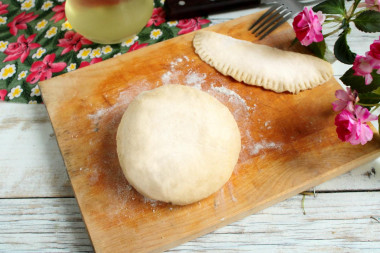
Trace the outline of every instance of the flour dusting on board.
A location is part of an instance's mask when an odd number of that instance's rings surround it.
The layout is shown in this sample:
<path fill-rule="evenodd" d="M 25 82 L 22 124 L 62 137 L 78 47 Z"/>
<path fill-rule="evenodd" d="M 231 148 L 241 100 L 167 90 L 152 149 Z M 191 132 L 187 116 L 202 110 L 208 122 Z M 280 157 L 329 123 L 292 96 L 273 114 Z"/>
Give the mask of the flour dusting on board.
<path fill-rule="evenodd" d="M 202 84 L 206 81 L 205 78 L 208 77 L 204 73 L 202 74 L 190 71 L 186 76 L 185 79 L 185 83 L 187 86 L 191 86 L 200 90 L 202 89 Z"/>
<path fill-rule="evenodd" d="M 139 87 L 136 89 L 137 88 L 132 89 L 128 89 L 120 92 L 118 98 L 116 99 L 116 103 L 115 103 L 111 106 L 106 108 L 102 108 L 98 109 L 95 113 L 91 114 L 88 115 L 88 118 L 93 121 L 94 124 L 99 123 L 100 120 L 106 115 L 111 115 L 116 113 L 117 111 L 124 110 L 127 105 L 131 102 L 134 97 L 144 91 L 148 90 L 151 85 L 152 84 L 146 83 L 148 82 L 144 80 L 137 84 L 132 87 Z M 117 124 L 119 123 L 118 121 Z"/>
<path fill-rule="evenodd" d="M 269 142 L 264 140 L 259 142 L 258 142 L 253 145 L 252 144 L 249 148 L 249 154 L 252 155 L 257 155 L 261 150 L 266 149 L 280 149 L 282 148 L 282 144 L 281 143 Z"/>
<path fill-rule="evenodd" d="M 214 84 L 211 84 L 211 89 L 219 92 L 224 94 L 229 97 L 229 102 L 232 102 L 236 104 L 240 104 L 244 106 L 247 111 L 251 109 L 247 104 L 245 100 L 239 95 L 236 92 L 229 89 L 223 86 L 219 87 L 215 87 Z"/>

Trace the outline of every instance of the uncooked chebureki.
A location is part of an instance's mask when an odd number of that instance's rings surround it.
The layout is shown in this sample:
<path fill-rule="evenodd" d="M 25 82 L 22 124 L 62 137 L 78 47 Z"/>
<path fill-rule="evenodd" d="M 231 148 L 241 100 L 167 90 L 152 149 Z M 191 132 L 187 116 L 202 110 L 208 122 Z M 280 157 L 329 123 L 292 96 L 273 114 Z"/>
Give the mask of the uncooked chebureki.
<path fill-rule="evenodd" d="M 236 122 L 228 108 L 206 92 L 182 85 L 166 85 L 140 94 L 131 102 L 123 116 L 117 132 L 117 151 L 120 164 L 129 183 L 139 192 L 149 198 L 180 205 L 192 203 L 207 197 L 218 190 L 228 181 L 237 162 L 241 147 L 240 133 Z"/>
<path fill-rule="evenodd" d="M 286 51 L 271 47 L 237 39 L 224 35 L 208 31 L 200 31 L 195 34 L 193 44 L 196 52 L 202 60 L 212 66 L 224 75 L 228 75 L 239 81 L 252 85 L 262 86 L 263 88 L 272 90 L 276 92 L 283 92 L 288 91 L 294 93 L 315 87 L 329 80 L 333 74 L 332 65 L 323 60 L 313 56 L 294 52 Z"/>

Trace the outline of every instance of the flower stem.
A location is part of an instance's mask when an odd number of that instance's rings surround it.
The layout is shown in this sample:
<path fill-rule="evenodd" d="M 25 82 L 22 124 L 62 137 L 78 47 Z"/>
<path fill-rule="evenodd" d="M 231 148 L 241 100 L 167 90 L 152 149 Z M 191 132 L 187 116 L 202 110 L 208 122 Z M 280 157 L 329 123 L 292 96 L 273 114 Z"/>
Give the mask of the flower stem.
<path fill-rule="evenodd" d="M 359 11 L 355 13 L 351 16 L 351 19 L 357 16 L 366 10 L 362 10 L 360 11 Z"/>
<path fill-rule="evenodd" d="M 353 3 L 350 8 L 346 14 L 347 23 L 349 23 L 355 15 L 358 15 L 354 13 L 357 7 L 358 6 L 354 3 Z M 359 13 L 362 11 L 357 12 Z"/>
<path fill-rule="evenodd" d="M 340 16 L 336 15 L 326 15 L 326 19 L 330 19 L 330 18 L 334 21 L 340 22 L 344 19 Z"/>
<path fill-rule="evenodd" d="M 373 108 L 371 108 L 371 112 L 373 112 L 380 107 L 380 104 L 375 104 Z"/>
<path fill-rule="evenodd" d="M 340 27 L 330 32 L 325 35 L 324 34 L 324 38 L 326 38 L 334 34 L 340 30 Z"/>

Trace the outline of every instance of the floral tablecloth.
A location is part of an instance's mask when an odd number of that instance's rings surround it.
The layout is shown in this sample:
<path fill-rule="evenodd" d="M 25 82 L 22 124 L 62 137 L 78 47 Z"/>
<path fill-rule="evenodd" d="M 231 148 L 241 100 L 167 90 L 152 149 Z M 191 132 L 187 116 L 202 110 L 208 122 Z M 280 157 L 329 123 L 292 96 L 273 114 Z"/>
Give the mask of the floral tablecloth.
<path fill-rule="evenodd" d="M 154 8 L 151 19 L 140 33 L 134 38 L 119 44 L 107 45 L 94 43 L 74 31 L 65 17 L 65 0 L 0 0 L 0 100 L 24 103 L 42 103 L 41 95 L 38 82 L 68 72 L 141 48 L 183 34 L 196 30 L 209 25 L 210 21 L 200 17 L 191 19 L 175 20 L 166 20 L 163 8 L 164 0 L 154 0 Z"/>

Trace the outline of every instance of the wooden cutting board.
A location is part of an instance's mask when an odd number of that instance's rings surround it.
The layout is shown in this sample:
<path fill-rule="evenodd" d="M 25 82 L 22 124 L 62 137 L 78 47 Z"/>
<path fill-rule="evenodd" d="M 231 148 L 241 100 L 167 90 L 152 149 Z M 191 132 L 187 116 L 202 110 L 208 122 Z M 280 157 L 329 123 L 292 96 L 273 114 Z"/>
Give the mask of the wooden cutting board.
<path fill-rule="evenodd" d="M 378 135 L 365 146 L 354 146 L 340 141 L 336 136 L 334 122 L 335 114 L 331 108 L 335 90 L 340 88 L 339 84 L 333 79 L 319 87 L 297 94 L 279 94 L 259 88 L 245 85 L 222 75 L 200 60 L 193 50 L 192 43 L 193 34 L 188 34 L 141 49 L 40 83 L 44 100 L 48 110 L 77 200 L 96 252 L 140 252 L 163 251 L 216 229 L 267 207 L 337 176 L 379 156 L 380 152 L 380 140 Z M 117 159 L 115 137 L 120 118 L 131 100 L 141 92 L 168 83 L 177 83 L 202 88 L 228 106 L 238 123 L 242 138 L 242 149 L 238 163 L 231 178 L 220 191 L 206 199 L 188 206 L 175 206 L 146 199 L 136 192 L 124 178 Z M 257 43 L 256 38 L 246 30 L 260 14 L 255 14 L 210 27 L 206 29 Z M 297 50 L 289 47 L 295 35 L 289 25 L 285 24 L 260 43 L 288 50 Z"/>

